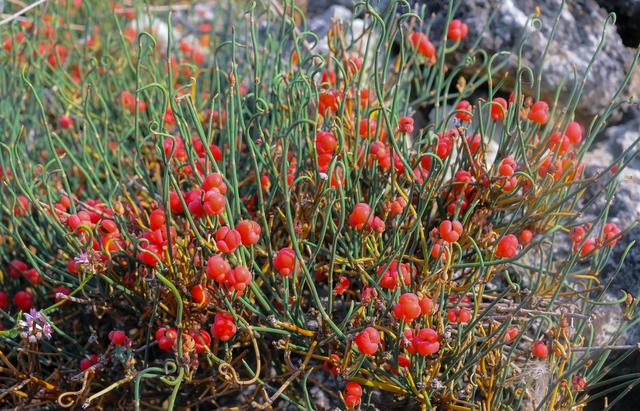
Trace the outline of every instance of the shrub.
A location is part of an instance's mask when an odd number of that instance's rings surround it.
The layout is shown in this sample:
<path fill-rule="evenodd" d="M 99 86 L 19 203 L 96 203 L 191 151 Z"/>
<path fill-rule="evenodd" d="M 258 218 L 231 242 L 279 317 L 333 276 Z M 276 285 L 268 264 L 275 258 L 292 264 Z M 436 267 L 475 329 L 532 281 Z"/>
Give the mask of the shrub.
<path fill-rule="evenodd" d="M 176 18 L 166 16 L 167 7 L 137 3 L 135 8 L 112 7 L 105 2 L 56 1 L 2 27 L 5 48 L 1 56 L 0 255 L 2 262 L 2 401 L 15 406 L 89 406 L 187 408 L 228 406 L 318 408 L 323 390 L 331 404 L 348 407 L 384 406 L 386 399 L 426 409 L 569 409 L 608 393 L 589 395 L 589 390 L 607 385 L 605 364 L 618 336 L 637 322 L 630 293 L 613 302 L 606 300 L 607 283 L 599 279 L 613 247 L 627 233 L 606 220 L 620 173 L 636 153 L 630 148 L 605 172 L 586 178 L 581 159 L 620 101 L 621 85 L 607 109 L 589 122 L 573 118 L 588 69 L 572 87 L 559 88 L 554 101 L 540 101 L 540 70 L 520 65 L 510 76 L 515 82 L 511 95 L 505 90 L 504 55 L 491 56 L 473 46 L 474 38 L 450 4 L 446 27 L 435 27 L 425 9 L 410 9 L 405 1 L 390 1 L 381 9 L 364 0 L 354 7 L 363 24 L 335 21 L 324 43 L 308 29 L 303 13 L 289 2 L 252 5 L 214 4 L 213 20 L 198 20 L 198 13 L 178 11 Z M 619 331 L 602 337 L 590 322 L 596 306 L 624 305 Z M 583 211 L 603 197 L 606 204 L 592 221 L 585 220 Z M 596 182 L 604 187 L 590 200 L 580 198 Z M 614 381 L 619 389 L 639 382 L 632 376 Z"/>

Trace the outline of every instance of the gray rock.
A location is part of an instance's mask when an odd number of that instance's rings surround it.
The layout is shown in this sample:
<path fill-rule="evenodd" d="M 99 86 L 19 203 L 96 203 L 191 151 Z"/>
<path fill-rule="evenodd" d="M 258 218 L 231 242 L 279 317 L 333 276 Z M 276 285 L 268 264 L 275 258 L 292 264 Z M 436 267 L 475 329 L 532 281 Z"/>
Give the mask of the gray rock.
<path fill-rule="evenodd" d="M 331 23 L 335 20 L 347 21 L 352 17 L 352 13 L 349 8 L 339 4 L 339 1 L 334 1 L 335 4 L 322 9 L 320 14 L 309 13 L 310 18 L 308 22 L 308 28 L 319 37 L 325 37 L 331 27 Z"/>
<path fill-rule="evenodd" d="M 319 37 L 319 40 L 314 51 L 318 53 L 325 54 L 329 52 L 327 41 L 327 35 L 334 21 L 339 21 L 348 22 L 352 16 L 350 9 L 340 5 L 334 5 L 325 9 L 322 14 L 310 18 L 308 22 L 308 29 L 314 33 Z M 352 24 L 356 24 L 355 20 Z"/>
<path fill-rule="evenodd" d="M 640 113 L 636 113 L 628 121 L 609 128 L 605 130 L 585 158 L 585 173 L 587 177 L 597 175 L 605 171 L 618 157 L 623 151 L 628 149 L 640 136 Z M 627 168 L 622 171 L 619 180 L 620 184 L 609 210 L 608 221 L 616 223 L 622 229 L 628 228 L 640 218 L 640 160 L 636 157 Z M 619 273 L 612 281 L 609 291 L 610 296 L 616 299 L 621 297 L 621 290 L 626 290 L 637 296 L 640 292 L 640 248 L 636 244 L 626 256 Z M 630 230 L 614 248 L 610 259 L 601 276 L 604 281 L 610 280 L 622 258 L 628 244 L 632 241 L 640 242 L 640 227 L 636 226 Z M 637 343 L 640 339 L 640 329 L 636 327 L 625 334 L 622 338 L 623 343 Z M 604 198 L 588 209 L 586 219 L 591 220 L 595 219 L 604 205 Z M 603 187 L 604 181 L 592 185 L 586 194 L 587 199 Z M 619 307 L 604 306 L 613 310 Z M 633 150 L 638 154 L 638 146 Z M 620 315 L 611 315 L 611 319 Z"/>
<path fill-rule="evenodd" d="M 591 161 L 605 165 L 605 160 L 610 164 L 626 150 L 630 148 L 640 137 L 640 113 L 635 111 L 628 121 L 606 128 L 602 134 L 597 137 L 597 141 L 592 150 L 598 156 Z M 636 156 L 629 164 L 629 167 L 636 170 L 640 170 L 640 156 Z M 603 155 L 608 157 L 602 158 Z"/>
<path fill-rule="evenodd" d="M 316 16 L 324 14 L 329 8 L 335 5 L 340 6 L 347 8 L 351 7 L 354 3 L 353 0 L 310 0 L 306 2 L 306 10 L 308 16 Z"/>
<path fill-rule="evenodd" d="M 624 43 L 628 47 L 638 47 L 640 44 L 640 0 L 596 0 L 598 4 L 609 12 L 615 12 L 618 18 L 616 22 L 617 29 Z"/>

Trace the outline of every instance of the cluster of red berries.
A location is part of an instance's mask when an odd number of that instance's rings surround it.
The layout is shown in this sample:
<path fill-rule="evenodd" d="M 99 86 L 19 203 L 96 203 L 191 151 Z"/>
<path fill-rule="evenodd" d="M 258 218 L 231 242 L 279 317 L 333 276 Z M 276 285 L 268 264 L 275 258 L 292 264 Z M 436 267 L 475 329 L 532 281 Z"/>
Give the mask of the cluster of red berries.
<path fill-rule="evenodd" d="M 429 356 L 435 354 L 440 350 L 440 339 L 436 331 L 430 328 L 420 328 L 415 330 L 411 329 L 405 329 L 403 336 L 402 344 L 410 354 L 418 354 L 424 356 Z"/>
<path fill-rule="evenodd" d="M 182 138 L 178 135 L 170 138 L 166 138 L 163 143 L 164 152 L 168 162 L 174 163 L 174 168 L 179 175 L 192 175 L 194 171 L 189 160 L 189 155 Z M 207 146 L 197 137 L 193 136 L 191 143 L 194 151 L 197 156 L 194 160 L 197 172 L 202 175 L 207 163 L 206 161 L 209 153 L 215 161 L 222 161 L 222 151 L 216 144 L 212 143 Z M 174 117 L 169 111 L 165 116 L 165 121 L 170 120 Z"/>
<path fill-rule="evenodd" d="M 515 257 L 518 251 L 519 243 L 518 237 L 513 234 L 505 234 L 499 241 L 496 247 L 495 251 L 495 255 L 500 258 L 511 258 Z"/>
<path fill-rule="evenodd" d="M 380 233 L 385 232 L 385 223 L 381 218 L 372 214 L 371 207 L 366 203 L 357 203 L 354 207 L 349 217 L 349 224 L 358 230 L 362 230 L 366 227 L 370 228 L 374 231 Z"/>
<path fill-rule="evenodd" d="M 596 239 L 592 238 L 586 238 L 588 232 L 592 230 L 591 224 L 586 224 L 574 227 L 571 233 L 571 239 L 573 246 L 573 251 L 575 252 L 579 251 L 582 256 L 588 255 L 599 247 L 606 246 L 612 247 L 616 245 L 621 235 L 621 229 L 614 223 L 607 223 L 603 228 L 603 235 Z"/>
<path fill-rule="evenodd" d="M 361 385 L 355 382 L 351 381 L 346 384 L 345 391 L 343 392 L 343 396 L 346 407 L 350 409 L 354 408 L 360 404 L 363 393 Z"/>
<path fill-rule="evenodd" d="M 549 149 L 555 152 L 556 151 L 561 155 L 566 153 L 574 146 L 579 145 L 582 141 L 583 132 L 580 124 L 574 121 L 569 123 L 565 129 L 564 133 L 557 131 L 553 133 L 549 136 Z"/>
<path fill-rule="evenodd" d="M 415 293 L 405 293 L 400 296 L 397 304 L 395 304 L 393 311 L 394 317 L 398 320 L 404 321 L 405 323 L 409 323 L 418 317 L 431 314 L 433 310 L 433 301 L 427 297 L 419 298 Z"/>
<path fill-rule="evenodd" d="M 210 333 L 205 330 L 200 328 L 192 329 L 191 331 L 183 333 L 183 344 L 187 341 L 192 341 L 197 353 L 202 353 L 208 350 L 212 340 L 212 337 L 226 343 L 236 334 L 237 330 L 234 318 L 231 314 L 224 312 L 218 312 L 215 316 L 212 324 L 210 328 Z M 176 328 L 162 327 L 156 331 L 155 335 L 158 346 L 162 351 L 173 352 L 177 349 L 178 336 L 178 332 Z M 110 334 L 109 336 L 114 345 L 120 345 L 126 343 L 126 338 L 123 334 Z M 118 342 L 114 341 L 116 337 Z"/>
<path fill-rule="evenodd" d="M 416 275 L 416 268 L 408 263 L 402 263 L 397 260 L 393 260 L 385 270 L 385 265 L 381 265 L 378 269 L 378 275 L 380 278 L 378 282 L 381 288 L 390 290 L 394 290 L 399 285 L 403 285 L 407 286 L 410 285 L 412 277 Z"/>

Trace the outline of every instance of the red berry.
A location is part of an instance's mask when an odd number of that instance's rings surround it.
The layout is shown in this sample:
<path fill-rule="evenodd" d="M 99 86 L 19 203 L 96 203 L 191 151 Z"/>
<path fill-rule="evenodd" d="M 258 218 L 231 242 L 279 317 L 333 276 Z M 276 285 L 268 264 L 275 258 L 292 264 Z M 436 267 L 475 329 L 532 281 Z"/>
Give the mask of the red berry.
<path fill-rule="evenodd" d="M 349 224 L 359 230 L 362 230 L 366 224 L 370 221 L 371 207 L 366 203 L 357 203 L 354 207 L 349 218 Z"/>
<path fill-rule="evenodd" d="M 31 205 L 29 201 L 26 196 L 22 195 L 18 195 L 17 200 L 18 204 L 14 207 L 14 214 L 17 216 L 24 216 L 28 214 L 31 210 Z"/>
<path fill-rule="evenodd" d="M 441 136 L 439 136 L 438 139 L 438 145 L 436 148 L 436 153 L 440 159 L 444 160 L 445 159 L 451 154 L 451 150 L 453 147 L 453 143 L 450 138 Z"/>
<path fill-rule="evenodd" d="M 259 241 L 261 233 L 261 226 L 256 222 L 252 220 L 243 220 L 236 226 L 236 230 L 240 233 L 242 244 L 246 246 L 250 245 L 255 244 Z"/>
<path fill-rule="evenodd" d="M 9 263 L 7 267 L 9 274 L 12 278 L 20 278 L 23 274 L 28 268 L 28 265 L 24 262 L 20 260 L 16 259 L 12 259 Z"/>
<path fill-rule="evenodd" d="M 80 371 L 84 371 L 88 369 L 99 362 L 99 358 L 94 354 L 90 354 L 90 359 L 86 358 L 83 358 L 80 363 Z"/>
<path fill-rule="evenodd" d="M 340 363 L 340 357 L 336 354 L 330 354 L 329 359 L 324 361 L 323 365 L 323 369 L 328 372 L 330 372 L 333 376 L 337 376 L 340 372 L 340 367 L 336 364 Z"/>
<path fill-rule="evenodd" d="M 177 342 L 178 334 L 176 328 L 170 328 L 162 327 L 156 331 L 155 336 L 158 343 L 159 349 L 170 352 L 173 351 L 175 343 Z"/>
<path fill-rule="evenodd" d="M 585 237 L 586 233 L 590 228 L 589 226 L 584 227 L 582 226 L 577 226 L 572 229 L 571 239 L 574 244 L 574 248 L 580 243 L 584 240 L 584 235 Z"/>
<path fill-rule="evenodd" d="M 419 303 L 421 310 L 421 315 L 429 315 L 434 309 L 434 304 L 433 302 L 430 298 L 426 297 L 422 297 L 424 298 L 420 299 Z"/>
<path fill-rule="evenodd" d="M 239 265 L 233 269 L 229 271 L 226 275 L 225 282 L 226 286 L 231 290 L 235 290 L 240 295 L 242 295 L 247 286 L 250 284 L 253 278 L 251 271 L 247 268 L 243 266 Z"/>
<path fill-rule="evenodd" d="M 407 204 L 405 199 L 403 197 L 399 196 L 393 201 L 389 204 L 389 211 L 392 216 L 403 214 L 402 213 Z"/>
<path fill-rule="evenodd" d="M 109 340 L 115 345 L 117 346 L 125 344 L 127 337 L 124 331 L 120 330 L 112 330 L 108 335 Z"/>
<path fill-rule="evenodd" d="M 439 232 L 441 237 L 446 241 L 450 243 L 457 242 L 463 232 L 463 225 L 458 221 L 443 220 L 439 226 Z"/>
<path fill-rule="evenodd" d="M 455 117 L 462 121 L 466 122 L 470 122 L 472 119 L 472 107 L 470 102 L 466 100 L 462 100 L 457 104 L 455 108 L 456 112 Z"/>
<path fill-rule="evenodd" d="M 38 285 L 42 283 L 43 282 L 43 278 L 42 277 L 35 268 L 30 268 L 32 269 L 26 270 L 23 274 L 23 275 L 28 281 L 34 285 Z"/>
<path fill-rule="evenodd" d="M 437 332 L 430 328 L 424 328 L 417 330 L 414 336 L 413 330 L 409 329 L 405 330 L 404 334 L 405 338 L 409 343 L 407 350 L 412 354 L 419 353 L 420 355 L 427 356 L 434 354 L 439 351 L 440 346 Z"/>
<path fill-rule="evenodd" d="M 533 344 L 532 349 L 532 355 L 539 359 L 544 359 L 548 357 L 549 351 L 547 345 L 542 341 L 537 341 Z"/>
<path fill-rule="evenodd" d="M 371 221 L 370 226 L 375 232 L 382 233 L 385 231 L 385 225 L 384 221 L 380 218 L 376 216 L 375 215 Z"/>
<path fill-rule="evenodd" d="M 141 243 L 140 247 L 144 252 L 141 251 L 137 253 L 138 260 L 144 264 L 154 267 L 158 264 L 158 260 L 154 256 L 154 255 L 161 260 L 162 253 L 160 248 L 153 244 L 142 245 Z"/>
<path fill-rule="evenodd" d="M 400 133 L 409 134 L 413 132 L 414 128 L 414 120 L 412 117 L 408 116 L 404 116 L 399 119 L 399 123 L 398 130 Z"/>
<path fill-rule="evenodd" d="M 279 250 L 275 258 L 273 263 L 276 270 L 283 276 L 287 277 L 292 274 L 295 268 L 295 252 L 291 247 L 287 247 Z"/>
<path fill-rule="evenodd" d="M 501 176 L 506 177 L 511 177 L 517 170 L 517 166 L 515 162 L 511 156 L 507 156 L 509 157 L 504 158 L 501 162 L 498 170 Z"/>
<path fill-rule="evenodd" d="M 228 226 L 222 226 L 216 231 L 215 235 L 216 245 L 219 250 L 223 253 L 231 253 L 235 251 L 241 244 L 241 235 L 237 230 L 229 228 Z"/>
<path fill-rule="evenodd" d="M 59 117 L 59 126 L 64 129 L 68 129 L 68 128 L 72 127 L 73 123 L 73 118 L 72 120 L 71 116 L 65 115 L 63 115 Z"/>
<path fill-rule="evenodd" d="M 321 81 L 324 87 L 325 86 L 331 86 L 335 85 L 336 81 L 336 76 L 335 72 L 329 69 L 325 69 L 322 73 Z"/>
<path fill-rule="evenodd" d="M 149 217 L 150 225 L 151 230 L 154 230 L 166 228 L 165 226 L 166 222 L 166 217 L 165 213 L 163 209 L 156 209 L 151 213 Z"/>
<path fill-rule="evenodd" d="M 450 323 L 468 323 L 470 320 L 470 312 L 465 308 L 452 308 L 448 310 L 447 317 Z"/>
<path fill-rule="evenodd" d="M 211 327 L 211 335 L 216 338 L 224 342 L 228 341 L 235 335 L 237 330 L 233 317 L 229 314 L 220 312 L 215 315 L 214 323 Z"/>
<path fill-rule="evenodd" d="M 359 404 L 361 400 L 362 394 L 362 388 L 359 383 L 353 382 L 347 382 L 345 390 L 343 394 L 345 405 L 349 408 L 353 408 Z"/>
<path fill-rule="evenodd" d="M 361 119 L 359 125 L 359 134 L 362 138 L 366 139 L 370 139 L 374 137 L 376 133 L 377 125 L 376 121 L 371 119 Z M 380 138 L 383 140 L 385 138 Z"/>
<path fill-rule="evenodd" d="M 346 385 L 345 393 L 346 392 L 359 398 L 360 397 L 362 396 L 363 392 L 360 384 L 356 382 L 348 382 Z"/>
<path fill-rule="evenodd" d="M 429 59 L 435 57 L 435 48 L 428 38 L 426 34 L 419 32 L 415 32 L 410 35 L 411 42 L 418 53 Z"/>
<path fill-rule="evenodd" d="M 201 205 L 204 214 L 209 215 L 220 215 L 224 211 L 226 204 L 226 198 L 216 189 L 211 189 L 213 190 L 206 191 L 200 205 L 198 198 L 195 203 L 193 202 L 189 204 L 190 211 L 193 203 L 196 208 Z M 198 212 L 193 214 L 199 214 Z"/>
<path fill-rule="evenodd" d="M 408 356 L 404 355 L 405 354 L 401 354 L 399 355 L 398 356 L 398 366 L 401 367 L 406 368 L 410 366 L 411 365 L 411 361 Z"/>
<path fill-rule="evenodd" d="M 536 101 L 531 107 L 528 115 L 528 119 L 541 125 L 546 124 L 548 120 L 549 108 L 548 104 L 543 101 Z"/>
<path fill-rule="evenodd" d="M 221 174 L 217 173 L 212 173 L 207 176 L 203 182 L 201 187 L 203 191 L 217 190 L 220 194 L 224 195 L 227 191 L 227 187 L 225 183 Z"/>
<path fill-rule="evenodd" d="M 505 338 L 507 342 L 509 342 L 516 338 L 519 333 L 519 331 L 518 327 L 508 327 L 506 331 L 506 336 Z"/>
<path fill-rule="evenodd" d="M 219 283 L 224 283 L 226 275 L 231 269 L 230 264 L 225 260 L 221 254 L 217 254 L 207 259 L 207 265 L 206 270 L 208 278 L 214 279 Z"/>
<path fill-rule="evenodd" d="M 6 309 L 8 306 L 9 298 L 7 293 L 2 291 L 0 291 L 0 310 L 6 310 Z"/>
<path fill-rule="evenodd" d="M 467 144 L 468 142 L 470 153 L 475 154 L 481 146 L 482 141 L 481 137 L 479 133 L 478 133 L 473 136 L 469 136 L 467 139 Z"/>
<path fill-rule="evenodd" d="M 454 19 L 449 23 L 447 35 L 449 39 L 454 40 L 452 41 L 457 41 L 461 40 L 467 36 L 468 30 L 468 26 L 464 23 L 458 19 Z"/>
<path fill-rule="evenodd" d="M 549 140 L 549 146 L 551 150 L 555 151 L 557 150 L 559 154 L 564 154 L 569 150 L 571 146 L 571 142 L 567 136 L 559 132 L 555 132 L 550 135 Z"/>
<path fill-rule="evenodd" d="M 339 105 L 337 93 L 334 91 L 325 91 L 319 94 L 319 100 L 318 104 L 319 114 L 324 116 L 328 109 L 335 114 L 338 110 Z"/>
<path fill-rule="evenodd" d="M 495 255 L 500 258 L 513 258 L 517 254 L 517 250 L 519 243 L 517 237 L 513 234 L 508 234 L 501 238 L 496 248 Z"/>
<path fill-rule="evenodd" d="M 606 245 L 610 246 L 612 247 L 616 245 L 619 239 L 619 234 L 621 233 L 621 229 L 617 225 L 613 223 L 609 223 L 604 226 L 603 231 L 604 236 L 606 239 Z"/>
<path fill-rule="evenodd" d="M 583 130 L 579 123 L 575 122 L 570 122 L 567 126 L 564 133 L 572 144 L 576 145 L 581 143 L 583 135 Z"/>
<path fill-rule="evenodd" d="M 495 121 L 503 121 L 508 109 L 507 102 L 504 98 L 498 97 L 493 99 L 491 106 L 491 118 Z"/>
<path fill-rule="evenodd" d="M 354 408 L 360 403 L 361 399 L 352 395 L 344 393 L 344 397 L 345 405 L 348 409 L 353 408 Z"/>
<path fill-rule="evenodd" d="M 361 352 L 366 355 L 372 355 L 376 353 L 379 347 L 381 340 L 378 330 L 372 327 L 367 327 L 355 337 L 353 341 Z"/>
<path fill-rule="evenodd" d="M 525 229 L 520 233 L 519 238 L 519 242 L 525 245 L 529 244 L 533 237 L 533 233 L 530 229 Z"/>
<path fill-rule="evenodd" d="M 114 234 L 118 232 L 118 227 L 115 221 L 108 219 L 104 219 L 100 224 L 99 229 L 102 234 L 107 235 Z"/>
<path fill-rule="evenodd" d="M 377 290 L 373 287 L 364 287 L 361 294 L 361 300 L 362 304 L 367 304 L 374 300 L 377 296 Z"/>
<path fill-rule="evenodd" d="M 396 319 L 401 320 L 405 322 L 410 322 L 421 315 L 422 312 L 420 304 L 419 299 L 416 294 L 410 293 L 405 293 L 400 296 L 397 304 L 395 304 L 393 312 Z"/>
<path fill-rule="evenodd" d="M 183 205 L 177 192 L 171 190 L 170 195 L 170 207 L 172 212 L 176 214 L 182 214 L 184 211 Z M 185 202 L 186 204 L 186 199 Z"/>
<path fill-rule="evenodd" d="M 318 154 L 333 154 L 335 151 L 338 145 L 336 138 L 332 133 L 325 131 L 319 131 L 316 135 L 316 150 Z"/>
<path fill-rule="evenodd" d="M 190 331 L 189 335 L 193 338 L 195 345 L 196 352 L 200 353 L 205 352 L 207 348 L 211 343 L 211 337 L 209 333 L 202 329 L 194 330 Z"/>
<path fill-rule="evenodd" d="M 29 311 L 33 306 L 33 297 L 31 293 L 26 291 L 18 291 L 14 296 L 13 301 L 17 308 L 22 311 Z"/>
<path fill-rule="evenodd" d="M 271 185 L 270 179 L 268 175 L 266 174 L 265 174 L 261 176 L 260 181 L 261 186 L 263 191 L 268 191 Z"/>
<path fill-rule="evenodd" d="M 590 253 L 596 249 L 596 244 L 595 240 L 591 239 L 587 239 L 580 250 L 580 256 L 584 256 Z"/>
<path fill-rule="evenodd" d="M 190 292 L 193 300 L 196 304 L 201 305 L 207 305 L 208 301 L 206 286 L 205 286 L 201 284 L 197 284 L 192 287 Z"/>
<path fill-rule="evenodd" d="M 350 280 L 345 276 L 340 276 L 339 279 L 338 283 L 336 285 L 334 290 L 335 290 L 336 295 L 341 295 L 345 293 L 349 288 L 350 284 Z"/>
<path fill-rule="evenodd" d="M 398 284 L 398 280 L 402 281 L 403 284 L 408 285 L 411 283 L 411 267 L 405 263 L 400 263 L 396 260 L 393 260 L 386 271 L 383 274 L 382 270 L 385 266 L 380 266 L 378 270 L 378 275 L 382 274 L 379 283 L 380 287 L 391 290 L 395 289 Z"/>
<path fill-rule="evenodd" d="M 55 302 L 57 303 L 61 301 L 64 301 L 65 299 L 58 296 L 60 294 L 67 296 L 73 291 L 67 287 L 62 285 L 55 288 L 54 291 Z"/>

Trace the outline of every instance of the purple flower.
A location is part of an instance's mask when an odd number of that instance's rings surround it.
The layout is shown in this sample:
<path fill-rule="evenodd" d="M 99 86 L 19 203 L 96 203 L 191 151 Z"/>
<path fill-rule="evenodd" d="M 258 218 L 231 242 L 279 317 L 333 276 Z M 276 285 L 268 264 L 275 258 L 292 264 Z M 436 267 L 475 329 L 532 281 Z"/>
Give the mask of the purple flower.
<path fill-rule="evenodd" d="M 28 339 L 30 343 L 34 343 L 43 338 L 50 339 L 52 334 L 52 328 L 45 316 L 39 311 L 32 308 L 29 313 L 24 313 L 24 320 L 19 321 L 18 325 L 21 328 L 20 335 L 23 339 Z"/>
<path fill-rule="evenodd" d="M 81 264 L 85 265 L 89 263 L 88 254 L 86 253 L 81 253 L 80 255 L 74 258 L 74 262 L 78 263 L 76 264 Z"/>

